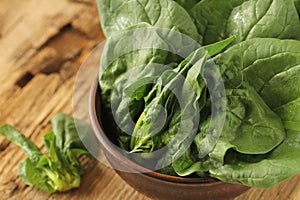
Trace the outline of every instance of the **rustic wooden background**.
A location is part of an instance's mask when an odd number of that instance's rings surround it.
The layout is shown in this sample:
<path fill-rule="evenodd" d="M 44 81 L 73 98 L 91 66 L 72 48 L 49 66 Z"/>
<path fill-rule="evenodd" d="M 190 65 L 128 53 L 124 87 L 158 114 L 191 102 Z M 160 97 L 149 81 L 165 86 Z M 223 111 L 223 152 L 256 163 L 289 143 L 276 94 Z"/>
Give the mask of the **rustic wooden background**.
<path fill-rule="evenodd" d="M 76 74 L 78 69 L 89 53 L 98 43 L 104 40 L 100 27 L 96 6 L 94 0 L 28 0 L 24 1 L 16 0 L 0 0 L 0 125 L 6 122 L 15 126 L 33 140 L 39 147 L 43 148 L 42 137 L 45 132 L 51 128 L 49 122 L 54 113 L 58 111 L 72 114 L 72 93 Z M 90 200 L 103 199 L 108 200 L 149 199 L 134 190 L 118 177 L 114 171 L 95 160 L 89 160 L 84 163 L 88 173 L 84 177 L 80 188 L 66 193 L 58 193 L 50 195 L 35 188 L 24 184 L 17 175 L 17 164 L 26 157 L 19 147 L 10 143 L 0 136 L 0 199 L 33 199 L 37 200 L 50 199 L 86 199 Z M 267 200 L 300 199 L 300 176 L 296 176 L 270 189 L 252 189 L 234 200 Z"/>

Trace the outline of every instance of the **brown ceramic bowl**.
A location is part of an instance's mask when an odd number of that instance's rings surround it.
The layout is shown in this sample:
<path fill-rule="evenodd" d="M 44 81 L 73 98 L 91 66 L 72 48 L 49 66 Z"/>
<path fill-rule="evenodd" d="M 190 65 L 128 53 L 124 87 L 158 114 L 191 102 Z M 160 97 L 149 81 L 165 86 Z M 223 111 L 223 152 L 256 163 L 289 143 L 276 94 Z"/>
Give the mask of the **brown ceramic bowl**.
<path fill-rule="evenodd" d="M 175 200 L 173 199 L 181 200 L 201 199 L 210 200 L 222 200 L 231 199 L 241 194 L 250 188 L 242 185 L 226 183 L 212 178 L 197 178 L 193 177 L 189 178 L 172 176 L 148 170 L 134 162 L 127 157 L 118 150 L 113 142 L 116 137 L 112 132 L 104 132 L 104 129 L 102 125 L 103 121 L 101 116 L 100 101 L 100 91 L 97 80 L 92 85 L 90 93 L 89 112 L 93 130 L 107 159 L 112 166 L 122 179 L 138 191 L 151 198 L 162 200 L 166 199 Z M 117 169 L 125 169 L 125 171 L 121 170 L 116 170 Z M 134 174 L 127 171 L 135 172 Z"/>

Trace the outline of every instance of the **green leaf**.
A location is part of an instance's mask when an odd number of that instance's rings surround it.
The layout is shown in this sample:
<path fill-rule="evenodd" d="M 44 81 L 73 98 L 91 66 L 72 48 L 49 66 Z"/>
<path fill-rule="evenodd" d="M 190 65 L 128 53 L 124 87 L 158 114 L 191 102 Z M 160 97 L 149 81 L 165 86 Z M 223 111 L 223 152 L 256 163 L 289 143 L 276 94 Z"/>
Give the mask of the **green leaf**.
<path fill-rule="evenodd" d="M 293 0 L 296 8 L 299 16 L 300 16 L 300 0 Z"/>
<path fill-rule="evenodd" d="M 230 36 L 235 36 L 236 38 L 235 43 L 249 39 L 258 37 L 263 38 L 299 39 L 300 39 L 300 25 L 299 18 L 294 5 L 292 1 L 280 0 L 230 0 L 226 1 L 222 0 L 203 0 L 191 9 L 190 14 L 194 20 L 200 34 L 203 38 L 201 44 L 204 45 L 220 41 Z"/>
<path fill-rule="evenodd" d="M 246 154 L 263 154 L 269 152 L 280 144 L 285 138 L 285 130 L 279 117 L 270 109 L 256 92 L 249 86 L 245 85 L 244 88 L 234 89 L 226 89 L 227 106 L 226 109 L 226 118 L 222 133 L 208 132 L 210 130 L 204 129 L 200 135 L 205 135 L 199 138 L 197 136 L 195 141 L 200 155 L 205 155 L 205 149 L 213 149 L 209 154 L 210 157 L 222 163 L 227 150 L 232 148 L 238 152 Z M 216 119 L 214 123 L 218 123 Z M 213 123 L 213 127 L 216 127 Z"/>
<path fill-rule="evenodd" d="M 68 149 L 76 148 L 85 149 L 86 149 L 81 139 L 89 138 L 93 137 L 93 133 L 89 125 L 85 122 L 81 120 L 75 119 L 68 115 L 62 113 L 58 113 L 53 116 L 53 117 L 51 121 L 52 122 L 53 130 L 54 133 L 56 138 L 55 139 L 57 148 L 64 152 Z M 95 142 L 91 141 L 90 145 L 96 145 Z"/>
<path fill-rule="evenodd" d="M 227 164 L 219 168 L 210 170 L 210 175 L 222 181 L 247 185 L 253 187 L 259 187 L 266 188 L 271 187 L 280 182 L 296 174 L 300 171 L 299 165 L 300 161 L 300 133 L 296 131 L 288 131 L 286 140 L 279 146 L 275 150 L 264 156 L 262 158 L 256 159 L 254 155 L 252 159 L 245 159 L 245 155 L 239 154 L 234 153 L 228 156 Z"/>
<path fill-rule="evenodd" d="M 26 170 L 26 160 L 25 160 L 21 162 L 20 161 L 18 168 L 18 172 L 19 176 L 23 181 L 26 185 L 31 185 L 30 181 L 27 179 Z"/>
<path fill-rule="evenodd" d="M 157 76 L 152 76 L 150 77 L 143 77 L 139 79 L 132 84 L 130 85 L 124 89 L 124 93 L 131 98 L 134 99 L 140 100 L 147 95 L 147 92 L 150 92 L 147 89 L 149 85 L 150 84 L 154 83 L 158 78 Z"/>
<path fill-rule="evenodd" d="M 205 159 L 201 161 L 198 161 L 194 159 L 192 159 L 191 152 L 191 148 L 188 148 L 184 154 L 179 158 L 176 160 L 172 162 L 172 166 L 174 169 L 177 175 L 182 176 L 187 176 L 192 174 L 196 172 L 199 175 L 204 176 L 204 173 L 208 171 L 210 169 L 218 165 L 216 163 L 213 163 L 213 160 L 209 158 Z M 219 167 L 221 165 L 219 164 L 218 164 Z"/>
<path fill-rule="evenodd" d="M 230 37 L 226 39 L 216 43 L 204 46 L 203 47 L 208 53 L 211 57 L 212 57 L 218 54 L 228 46 L 235 40 L 235 37 L 233 36 L 231 37 Z"/>
<path fill-rule="evenodd" d="M 32 162 L 37 162 L 42 155 L 43 155 L 40 151 L 38 147 L 30 140 L 16 129 L 10 125 L 9 124 L 5 124 L 1 126 L 0 127 L 0 134 L 6 137 L 7 139 L 21 147 L 26 155 L 30 158 Z"/>
<path fill-rule="evenodd" d="M 40 157 L 39 161 L 36 166 L 38 168 L 40 168 L 46 166 L 50 166 L 51 165 L 51 161 L 49 157 L 45 155 L 44 155 Z"/>
<path fill-rule="evenodd" d="M 173 0 L 183 7 L 188 11 L 199 2 L 202 0 Z"/>
<path fill-rule="evenodd" d="M 178 67 L 173 70 L 167 70 L 161 75 L 149 94 L 155 93 L 157 95 L 152 99 L 151 97 L 149 102 L 147 102 L 143 112 L 139 118 L 132 135 L 130 144 L 132 152 L 145 151 L 153 151 L 152 143 L 149 142 L 152 137 L 162 131 L 164 127 L 168 124 L 173 115 L 172 111 L 176 102 L 176 98 L 181 104 L 182 113 L 182 120 L 186 121 L 186 124 L 193 124 L 196 119 L 199 112 L 198 100 L 202 92 L 198 90 L 205 87 L 202 85 L 197 85 L 198 81 L 198 76 L 202 76 L 203 69 L 208 55 L 202 47 L 194 52 L 187 58 L 178 65 Z M 182 141 L 172 142 L 172 145 L 178 146 L 185 140 L 187 136 L 182 135 Z M 186 128 L 185 133 L 192 133 L 196 127 L 192 126 Z M 173 151 L 170 155 L 175 154 Z M 175 96 L 175 90 L 177 93 Z M 149 149 L 149 143 L 151 148 Z"/>
<path fill-rule="evenodd" d="M 188 13 L 182 7 L 172 0 L 153 0 L 150 2 L 146 1 L 130 0 L 97 0 L 97 4 L 102 27 L 104 33 L 107 38 L 114 34 L 131 26 L 136 25 L 143 22 L 156 27 L 161 28 L 173 29 L 181 32 L 187 35 L 196 40 L 198 40 L 198 36 L 197 29 Z"/>
<path fill-rule="evenodd" d="M 136 120 L 142 111 L 143 101 L 129 101 L 123 89 L 140 79 L 146 77 L 151 77 L 160 76 L 167 68 L 171 69 L 177 61 L 183 60 L 180 56 L 186 57 L 191 52 L 200 47 L 200 45 L 184 37 L 184 35 L 172 32 L 172 30 L 159 30 L 152 26 L 139 24 L 139 25 L 129 28 L 120 33 L 108 38 L 107 45 L 104 50 L 101 62 L 101 68 L 99 78 L 99 82 L 101 90 L 102 106 L 105 116 L 109 121 L 113 122 L 117 116 L 115 125 L 108 127 L 119 135 L 126 137 L 126 135 L 123 135 L 121 130 L 115 127 L 121 127 L 124 132 L 129 133 L 133 131 L 134 126 L 131 119 Z M 142 93 L 147 93 L 147 87 L 140 88 Z M 166 66 L 163 64 L 171 62 L 168 61 L 172 61 L 171 64 Z M 114 116 L 112 116 L 112 112 L 118 113 Z M 176 51 L 178 55 L 173 55 Z M 123 50 L 132 50 L 127 52 Z M 171 42 L 173 41 L 177 41 L 177 43 Z M 132 37 L 133 34 L 137 37 Z M 150 36 L 145 38 L 145 35 Z M 128 113 L 128 106 L 130 110 Z"/>
<path fill-rule="evenodd" d="M 245 81 L 255 89 L 270 108 L 281 117 L 286 128 L 290 129 L 299 130 L 300 116 L 300 92 L 299 88 L 300 72 L 300 41 L 292 40 L 267 39 L 257 38 L 258 39 L 253 39 L 237 44 L 218 56 L 215 60 L 216 64 L 220 66 L 220 69 L 224 75 L 227 70 L 235 69 L 242 72 Z M 234 76 L 241 77 L 238 73 Z M 237 59 L 236 55 L 240 55 Z M 224 77 L 226 82 L 227 77 Z"/>
<path fill-rule="evenodd" d="M 52 193 L 58 191 L 65 191 L 79 187 L 81 179 L 80 175 L 84 174 L 84 170 L 76 156 L 84 154 L 89 154 L 83 146 L 76 129 L 74 120 L 76 121 L 82 134 L 91 133 L 90 127 L 84 122 L 80 120 L 76 120 L 69 116 L 61 113 L 55 115 L 52 120 L 55 133 L 51 131 L 45 134 L 43 138 L 44 140 L 45 146 L 49 152 L 49 157 L 41 153 L 37 146 L 30 140 L 10 125 L 6 124 L 0 127 L 0 133 L 13 142 L 21 147 L 28 156 L 26 160 L 20 163 L 19 168 L 19 177 L 27 184 L 35 186 L 40 189 L 49 193 Z"/>
<path fill-rule="evenodd" d="M 19 175 L 26 184 L 33 185 L 38 188 L 48 193 L 52 193 L 55 192 L 55 189 L 49 184 L 48 179 L 41 168 L 37 168 L 33 162 L 28 158 L 26 160 L 22 162 L 19 166 Z"/>

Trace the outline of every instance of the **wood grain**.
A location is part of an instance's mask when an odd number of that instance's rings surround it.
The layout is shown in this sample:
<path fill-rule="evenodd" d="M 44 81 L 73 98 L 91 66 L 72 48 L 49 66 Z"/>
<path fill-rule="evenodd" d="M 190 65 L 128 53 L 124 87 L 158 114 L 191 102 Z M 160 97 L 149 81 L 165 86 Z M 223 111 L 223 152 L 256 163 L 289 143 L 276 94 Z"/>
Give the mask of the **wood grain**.
<path fill-rule="evenodd" d="M 0 125 L 6 122 L 15 126 L 44 150 L 42 139 L 43 134 L 51 128 L 49 122 L 54 113 L 59 112 L 72 113 L 72 99 L 74 83 L 77 71 L 82 63 L 90 52 L 104 37 L 101 32 L 96 7 L 93 0 L 54 0 L 50 1 L 40 0 L 28 0 L 24 1 L 14 0 L 0 0 L 0 118 Z M 25 185 L 17 175 L 17 167 L 19 162 L 25 158 L 20 148 L 10 143 L 0 136 L 0 199 L 53 199 L 92 200 L 103 199 L 107 200 L 130 199 L 146 200 L 147 198 L 133 189 L 117 176 L 113 170 L 105 166 L 96 160 L 84 160 L 87 173 L 83 178 L 81 188 L 65 193 L 58 193 L 49 195 L 33 187 Z M 252 189 L 235 200 L 288 199 L 300 199 L 300 176 L 296 176 L 270 189 Z"/>

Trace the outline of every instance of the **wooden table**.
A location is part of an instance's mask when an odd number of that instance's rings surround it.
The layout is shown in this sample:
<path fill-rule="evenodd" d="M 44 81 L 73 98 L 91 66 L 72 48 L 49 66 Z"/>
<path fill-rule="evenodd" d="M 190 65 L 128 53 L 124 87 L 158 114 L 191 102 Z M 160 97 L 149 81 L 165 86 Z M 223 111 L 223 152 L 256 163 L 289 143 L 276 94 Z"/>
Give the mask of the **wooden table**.
<path fill-rule="evenodd" d="M 72 113 L 72 104 L 73 88 L 77 72 L 80 66 L 94 47 L 104 39 L 100 29 L 96 6 L 93 0 L 53 0 L 49 1 L 43 0 L 0 0 L 0 125 L 6 122 L 15 126 L 44 150 L 42 139 L 43 134 L 52 127 L 49 122 L 54 113 L 59 112 Z M 83 178 L 81 188 L 65 193 L 58 193 L 50 195 L 33 187 L 25 185 L 17 175 L 17 167 L 19 162 L 25 158 L 20 148 L 0 136 L 0 199 L 69 199 L 107 200 L 130 199 L 149 199 L 133 189 L 117 176 L 113 170 L 105 166 L 96 160 L 89 160 L 84 163 L 87 173 Z M 300 199 L 300 176 L 296 176 L 270 189 L 251 189 L 235 200 L 288 199 Z"/>

